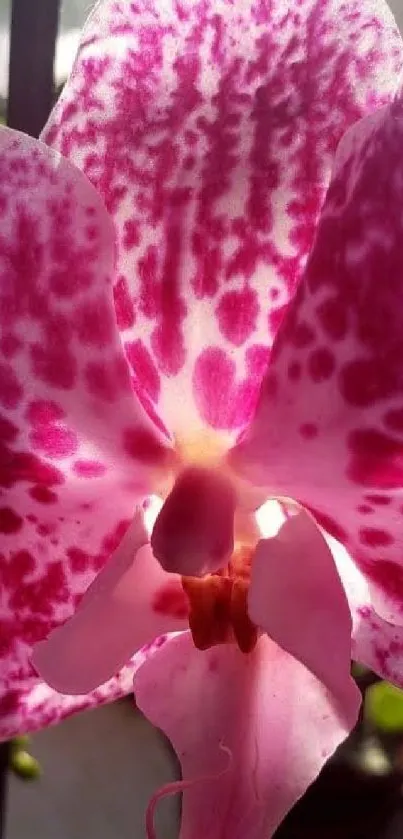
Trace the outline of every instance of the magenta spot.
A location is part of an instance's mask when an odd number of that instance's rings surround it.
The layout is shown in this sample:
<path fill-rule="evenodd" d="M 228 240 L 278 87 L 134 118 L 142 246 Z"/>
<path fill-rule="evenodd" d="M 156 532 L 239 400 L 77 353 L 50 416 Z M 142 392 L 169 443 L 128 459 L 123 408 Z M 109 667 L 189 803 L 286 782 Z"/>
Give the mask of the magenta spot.
<path fill-rule="evenodd" d="M 59 338 L 56 343 L 43 346 L 40 344 L 35 344 L 31 346 L 31 354 L 34 376 L 52 387 L 57 387 L 64 390 L 69 390 L 73 388 L 76 380 L 77 372 L 77 362 L 67 347 L 63 348 Z"/>
<path fill-rule="evenodd" d="M 43 452 L 49 457 L 56 458 L 70 457 L 75 453 L 78 447 L 78 439 L 76 433 L 64 427 L 55 425 L 47 425 L 32 431 L 29 436 L 33 448 Z"/>
<path fill-rule="evenodd" d="M 333 373 L 335 366 L 335 361 L 333 353 L 328 348 L 318 348 L 308 357 L 308 371 L 311 377 L 314 382 L 320 382 L 329 378 Z"/>
<path fill-rule="evenodd" d="M 21 340 L 16 336 L 12 334 L 6 334 L 1 337 L 0 342 L 0 349 L 2 353 L 5 358 L 10 359 L 14 357 L 19 351 L 23 345 Z"/>
<path fill-rule="evenodd" d="M 256 292 L 252 289 L 247 287 L 240 291 L 229 291 L 224 293 L 216 309 L 220 331 L 227 340 L 236 346 L 240 346 L 252 335 L 256 328 L 256 323 L 259 312 L 259 307 Z"/>
<path fill-rule="evenodd" d="M 357 506 L 357 509 L 360 514 L 366 515 L 371 514 L 374 512 L 373 508 L 369 505 L 365 504 L 361 504 Z"/>
<path fill-rule="evenodd" d="M 347 329 L 347 316 L 345 303 L 337 297 L 326 299 L 316 310 L 323 329 L 330 338 L 334 340 L 340 340 L 345 337 Z"/>
<path fill-rule="evenodd" d="M 91 556 L 89 555 L 81 549 L 76 547 L 72 547 L 66 550 L 69 561 L 70 567 L 73 573 L 82 573 L 88 570 L 88 569 L 91 564 Z"/>
<path fill-rule="evenodd" d="M 246 351 L 245 358 L 249 376 L 253 376 L 260 384 L 267 369 L 270 355 L 270 352 L 267 346 L 255 344 L 249 347 Z"/>
<path fill-rule="evenodd" d="M 20 531 L 23 523 L 23 519 L 9 507 L 2 507 L 0 510 L 0 532 L 6 534 L 14 534 Z"/>
<path fill-rule="evenodd" d="M 378 494 L 365 494 L 365 498 L 369 503 L 381 506 L 388 506 L 391 502 L 391 498 L 387 496 Z"/>
<path fill-rule="evenodd" d="M 341 389 L 345 400 L 353 406 L 364 407 L 386 398 L 396 391 L 396 378 L 393 369 L 375 359 L 353 360 L 344 366 L 340 374 Z"/>
<path fill-rule="evenodd" d="M 360 565 L 371 580 L 375 583 L 390 597 L 400 606 L 403 601 L 403 567 L 393 562 L 386 560 L 379 560 L 371 561 L 366 558 L 361 557 L 359 561 Z"/>
<path fill-rule="evenodd" d="M 102 463 L 98 461 L 86 460 L 79 460 L 74 463 L 73 469 L 76 474 L 80 477 L 85 478 L 95 478 L 103 476 L 106 472 L 106 466 Z"/>
<path fill-rule="evenodd" d="M 151 337 L 151 345 L 157 361 L 159 368 L 164 375 L 169 376 L 177 375 L 184 366 L 186 358 L 186 350 L 184 344 L 182 332 L 178 327 L 169 321 L 164 321 L 161 325 L 155 328 Z"/>
<path fill-rule="evenodd" d="M 351 456 L 348 468 L 348 476 L 356 483 L 362 486 L 371 487 L 375 489 L 391 489 L 403 486 L 403 444 L 374 429 L 358 429 L 350 433 L 348 440 Z"/>
<path fill-rule="evenodd" d="M 22 397 L 23 392 L 20 384 L 12 368 L 5 364 L 0 364 L 0 403 L 5 407 L 10 409 L 17 407 Z"/>
<path fill-rule="evenodd" d="M 314 439 L 318 434 L 318 428 L 316 424 L 307 422 L 300 425 L 299 430 L 300 435 L 305 439 Z"/>
<path fill-rule="evenodd" d="M 38 485 L 30 488 L 29 493 L 31 497 L 35 500 L 40 503 L 47 504 L 52 504 L 57 502 L 58 498 L 57 494 L 46 486 L 42 485 Z"/>
<path fill-rule="evenodd" d="M 152 610 L 159 614 L 179 619 L 187 619 L 189 612 L 189 606 L 187 598 L 179 580 L 173 580 L 168 582 L 156 592 L 152 601 Z"/>
<path fill-rule="evenodd" d="M 140 241 L 139 226 L 137 222 L 131 219 L 125 220 L 124 226 L 123 245 L 126 250 L 130 250 L 139 244 Z"/>
<path fill-rule="evenodd" d="M 20 580 L 35 571 L 35 562 L 34 558 L 30 552 L 26 550 L 22 550 L 11 554 L 13 569 Z"/>
<path fill-rule="evenodd" d="M 106 347 L 113 342 L 116 332 L 116 327 L 113 315 L 113 311 L 111 302 L 107 301 L 102 296 L 90 303 L 83 303 L 76 307 L 74 311 L 74 322 L 79 338 L 83 345 L 88 346 L 92 346 L 102 349 Z"/>
<path fill-rule="evenodd" d="M 126 354 L 135 378 L 136 389 L 145 390 L 149 397 L 156 402 L 158 399 L 160 391 L 160 378 L 152 357 L 147 348 L 142 341 L 138 340 L 133 342 L 129 342 L 125 344 L 125 348 Z"/>
<path fill-rule="evenodd" d="M 305 348 L 311 344 L 315 340 L 315 335 L 312 327 L 304 322 L 299 322 L 293 329 L 290 333 L 291 342 L 297 349 L 301 349 Z"/>
<path fill-rule="evenodd" d="M 88 389 L 92 395 L 106 402 L 112 402 L 116 400 L 125 393 L 131 392 L 131 386 L 128 366 L 126 360 L 122 355 L 104 362 L 88 362 L 85 373 Z"/>
<path fill-rule="evenodd" d="M 296 361 L 293 361 L 289 364 L 287 372 L 288 378 L 292 381 L 297 381 L 301 377 L 302 369 L 300 362 Z"/>
<path fill-rule="evenodd" d="M 18 435 L 18 430 L 16 426 L 9 420 L 5 416 L 0 415 L 0 440 L 2 443 L 14 441 Z"/>
<path fill-rule="evenodd" d="M 384 530 L 379 528 L 368 528 L 362 528 L 359 532 L 359 536 L 361 543 L 367 546 L 376 548 L 377 547 L 384 547 L 393 544 L 394 540 L 392 536 Z"/>
<path fill-rule="evenodd" d="M 156 464 L 160 464 L 165 461 L 170 452 L 163 446 L 152 432 L 146 429 L 140 427 L 126 429 L 123 436 L 123 443 L 125 451 L 130 457 L 143 463 Z"/>
<path fill-rule="evenodd" d="M 403 431 L 403 408 L 401 409 L 397 409 L 391 410 L 387 412 L 384 418 L 385 424 L 392 430 L 399 431 Z"/>
<path fill-rule="evenodd" d="M 66 414 L 59 404 L 52 401 L 37 400 L 37 401 L 30 402 L 26 413 L 28 421 L 33 425 L 36 426 L 48 425 L 63 419 Z"/>
<path fill-rule="evenodd" d="M 234 361 L 220 348 L 211 347 L 202 351 L 196 360 L 193 376 L 193 391 L 196 404 L 201 416 L 206 423 L 214 428 L 231 429 L 241 426 L 247 422 L 255 408 L 260 382 L 253 377 L 248 377 L 240 382 L 236 382 L 236 367 Z"/>
<path fill-rule="evenodd" d="M 65 479 L 63 473 L 59 470 L 42 461 L 30 452 L 16 452 L 10 449 L 3 447 L 0 456 L 0 486 L 8 488 L 13 486 L 20 482 L 28 482 L 34 484 L 42 484 L 48 486 L 63 484 Z"/>
<path fill-rule="evenodd" d="M 114 287 L 113 291 L 117 322 L 118 328 L 121 330 L 129 329 L 135 324 L 135 316 L 133 304 L 130 294 L 126 279 L 122 276 L 121 276 Z"/>

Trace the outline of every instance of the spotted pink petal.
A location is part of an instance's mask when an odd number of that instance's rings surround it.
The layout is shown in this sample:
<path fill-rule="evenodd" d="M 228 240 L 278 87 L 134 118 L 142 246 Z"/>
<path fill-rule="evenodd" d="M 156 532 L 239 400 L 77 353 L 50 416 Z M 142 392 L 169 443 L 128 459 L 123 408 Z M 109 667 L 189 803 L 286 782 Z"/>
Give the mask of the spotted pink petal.
<path fill-rule="evenodd" d="M 189 635 L 184 634 L 169 641 L 148 660 L 135 675 L 135 695 L 138 706 L 152 723 L 161 728 L 171 741 L 181 762 L 183 780 L 195 782 L 184 791 L 180 839 L 268 839 L 291 806 L 314 779 L 327 759 L 353 726 L 358 712 L 358 705 L 337 705 L 323 686 L 306 668 L 277 646 L 266 636 L 261 637 L 253 653 L 244 656 L 234 645 L 217 646 L 204 652 L 196 651 Z"/>
<path fill-rule="evenodd" d="M 351 645 L 351 618 L 348 603 L 330 550 L 311 517 L 302 512 L 288 518 L 275 537 L 260 541 L 253 559 L 249 598 L 249 613 L 253 622 L 266 631 L 273 640 L 305 666 L 338 697 L 344 697 L 347 702 L 358 702 L 357 689 L 350 675 Z"/>
<path fill-rule="evenodd" d="M 48 639 L 36 646 L 32 660 L 34 666 L 46 683 L 61 693 L 75 695 L 88 693 L 107 681 L 127 663 L 133 654 L 165 633 L 188 629 L 186 598 L 178 576 L 166 574 L 154 558 L 148 544 L 148 535 L 143 525 L 142 514 L 138 512 L 123 541 L 85 595 L 79 607 L 70 621 L 53 632 Z"/>
<path fill-rule="evenodd" d="M 22 671 L 18 684 L 12 682 L 5 693 L 2 687 L 2 694 L 0 698 L 0 741 L 8 740 L 17 734 L 34 731 L 44 727 L 58 723 L 65 718 L 73 713 L 91 709 L 129 694 L 132 690 L 133 678 L 133 673 L 137 667 L 141 666 L 147 655 L 151 654 L 152 650 L 148 649 L 137 654 L 127 667 L 123 668 L 117 676 L 98 689 L 85 696 L 62 696 L 37 678 L 33 672 Z M 156 649 L 163 639 L 158 639 L 154 646 Z"/>
<path fill-rule="evenodd" d="M 150 411 L 156 409 L 170 431 L 186 441 L 205 427 L 236 432 L 251 417 L 273 337 L 305 264 L 328 180 L 335 147 L 346 128 L 363 114 L 390 98 L 402 61 L 401 41 L 386 4 L 375 0 L 302 0 L 297 5 L 291 0 L 222 0 L 169 0 L 163 3 L 105 0 L 97 6 L 84 31 L 74 70 L 44 133 L 44 139 L 81 167 L 98 189 L 114 219 L 118 234 L 118 264 L 114 290 L 118 321 L 136 388 Z"/>
<path fill-rule="evenodd" d="M 40 721 L 42 685 L 35 679 L 29 660 L 32 645 L 73 612 L 77 600 L 123 536 L 136 505 L 150 490 L 153 469 L 163 463 L 166 451 L 134 395 L 115 320 L 112 291 L 114 256 L 114 229 L 101 200 L 84 175 L 43 144 L 3 127 L 0 132 L 0 449 L 0 571 L 2 586 L 0 617 L 0 713 L 3 731 L 10 733 L 10 725 L 37 727 Z M 57 704 L 44 702 L 44 721 L 49 721 L 48 707 L 57 719 Z"/>
<path fill-rule="evenodd" d="M 371 581 L 374 607 L 387 621 L 403 623 L 403 257 L 402 253 L 403 101 L 399 96 L 393 105 L 362 122 L 347 135 L 340 148 L 334 175 L 306 275 L 281 330 L 255 418 L 243 442 L 233 456 L 238 465 L 255 482 L 292 497 L 309 507 L 326 530 L 344 543 Z"/>
<path fill-rule="evenodd" d="M 344 547 L 333 538 L 326 535 L 326 539 L 332 551 L 348 600 L 353 622 L 352 639 L 352 658 L 366 666 L 383 678 L 403 688 L 403 626 L 394 625 L 384 620 L 375 612 L 371 599 L 370 587 L 367 579 L 358 566 L 353 561 Z"/>

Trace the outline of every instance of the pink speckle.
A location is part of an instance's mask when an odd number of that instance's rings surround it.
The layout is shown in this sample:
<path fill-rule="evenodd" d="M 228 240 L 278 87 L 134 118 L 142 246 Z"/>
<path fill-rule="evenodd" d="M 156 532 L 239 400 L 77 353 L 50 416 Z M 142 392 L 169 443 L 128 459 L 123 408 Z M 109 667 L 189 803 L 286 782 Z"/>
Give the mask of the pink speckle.
<path fill-rule="evenodd" d="M 169 452 L 165 447 L 163 447 L 156 436 L 146 429 L 140 428 L 129 428 L 124 432 L 123 441 L 124 448 L 128 456 L 143 463 L 158 464 L 165 461 Z"/>
<path fill-rule="evenodd" d="M 259 308 L 256 292 L 252 289 L 247 287 L 240 291 L 230 291 L 223 294 L 217 308 L 217 314 L 220 330 L 223 336 L 230 342 L 236 346 L 240 346 L 252 335 L 255 330 L 257 317 L 259 312 Z"/>
<path fill-rule="evenodd" d="M 139 224 L 132 219 L 127 219 L 124 224 L 123 247 L 127 250 L 132 250 L 137 244 L 138 246 L 140 240 L 139 231 Z"/>
<path fill-rule="evenodd" d="M 308 371 L 311 377 L 314 382 L 320 382 L 330 377 L 335 369 L 335 361 L 333 353 L 328 348 L 318 348 L 312 352 L 308 360 Z"/>
<path fill-rule="evenodd" d="M 39 426 L 51 424 L 65 418 L 65 413 L 59 404 L 52 401 L 37 400 L 30 403 L 27 410 L 27 420 L 34 426 Z"/>
<path fill-rule="evenodd" d="M 89 362 L 86 368 L 85 375 L 88 388 L 92 395 L 106 402 L 113 402 L 125 392 L 130 393 L 131 387 L 128 366 L 123 356 L 117 356 L 116 358 L 103 362 Z"/>
<path fill-rule="evenodd" d="M 341 340 L 345 335 L 347 331 L 347 312 L 345 302 L 337 297 L 332 297 L 324 301 L 317 309 L 317 313 L 322 326 L 328 336 L 333 340 Z"/>
<path fill-rule="evenodd" d="M 76 382 L 77 370 L 77 361 L 67 347 L 62 347 L 60 342 L 43 346 L 40 344 L 34 344 L 31 348 L 31 355 L 33 366 L 33 373 L 39 380 L 44 382 L 52 387 L 56 387 L 66 390 L 71 390 Z"/>
<path fill-rule="evenodd" d="M 19 351 L 23 345 L 21 340 L 16 336 L 10 333 L 2 336 L 0 340 L 0 350 L 6 359 L 10 359 L 14 357 Z"/>
<path fill-rule="evenodd" d="M 393 543 L 394 540 L 392 536 L 384 530 L 377 528 L 368 528 L 362 528 L 359 533 L 359 537 L 362 544 L 374 548 L 387 546 Z"/>
<path fill-rule="evenodd" d="M 251 377 L 240 382 L 236 382 L 236 365 L 222 349 L 212 347 L 200 353 L 195 364 L 193 378 L 193 389 L 195 401 L 199 411 L 204 421 L 214 428 L 234 428 L 244 425 L 251 415 L 257 399 L 258 382 Z"/>
<path fill-rule="evenodd" d="M 300 433 L 303 438 L 308 440 L 313 439 L 318 436 L 318 428 L 316 424 L 307 422 L 300 425 L 299 430 Z"/>
<path fill-rule="evenodd" d="M 347 402 L 354 406 L 364 407 L 370 405 L 391 395 L 394 391 L 396 387 L 395 373 L 392 367 L 388 369 L 376 359 L 356 359 L 346 364 L 341 373 L 341 381 L 342 393 Z"/>
<path fill-rule="evenodd" d="M 389 496 L 377 494 L 368 494 L 364 496 L 369 503 L 381 506 L 386 506 L 391 503 L 391 499 Z"/>
<path fill-rule="evenodd" d="M 67 554 L 69 561 L 70 566 L 73 573 L 82 573 L 86 571 L 91 564 L 91 557 L 85 552 L 81 549 L 77 547 L 72 547 L 67 549 Z"/>
<path fill-rule="evenodd" d="M 116 328 L 113 315 L 113 310 L 110 303 L 100 296 L 97 300 L 77 306 L 74 312 L 74 321 L 80 341 L 86 346 L 93 346 L 101 349 L 106 347 L 113 342 L 115 335 Z"/>
<path fill-rule="evenodd" d="M 52 504 L 57 502 L 58 498 L 57 494 L 46 486 L 42 485 L 38 485 L 30 488 L 29 493 L 32 498 L 38 502 L 44 504 Z"/>
<path fill-rule="evenodd" d="M 18 483 L 27 481 L 34 484 L 42 484 L 48 486 L 63 484 L 65 479 L 62 472 L 29 452 L 16 452 L 12 450 L 8 450 L 4 447 L 0 459 L 0 486 L 8 488 L 13 486 Z"/>
<path fill-rule="evenodd" d="M 130 329 L 135 324 L 135 316 L 133 303 L 126 280 L 122 275 L 118 280 L 113 290 L 117 324 L 120 330 Z"/>
<path fill-rule="evenodd" d="M 302 349 L 310 345 L 313 341 L 315 337 L 314 332 L 311 326 L 304 322 L 299 322 L 294 328 L 291 334 L 291 340 L 293 345 L 298 349 Z"/>
<path fill-rule="evenodd" d="M 138 340 L 137 341 L 125 344 L 125 348 L 126 354 L 133 372 L 135 380 L 136 389 L 145 390 L 149 397 L 156 402 L 158 399 L 160 391 L 160 378 L 157 370 L 150 353 L 145 345 L 142 341 Z"/>
<path fill-rule="evenodd" d="M 18 430 L 14 424 L 4 416 L 0 415 L 0 439 L 3 443 L 8 442 L 12 442 L 16 438 L 18 434 Z"/>
<path fill-rule="evenodd" d="M 403 567 L 393 562 L 386 560 L 381 560 L 371 561 L 361 557 L 359 563 L 362 567 L 364 571 L 383 591 L 386 594 L 394 600 L 397 604 L 401 605 L 403 598 Z"/>
<path fill-rule="evenodd" d="M 302 371 L 302 367 L 299 361 L 293 361 L 289 364 L 287 372 L 288 378 L 292 381 L 297 381 L 301 377 Z"/>
<path fill-rule="evenodd" d="M 20 531 L 22 527 L 23 521 L 20 515 L 19 515 L 13 510 L 9 507 L 2 507 L 0 510 L 0 532 L 4 534 L 14 534 Z"/>
<path fill-rule="evenodd" d="M 392 430 L 399 431 L 403 431 L 403 409 L 395 409 L 387 412 L 384 418 L 385 424 Z"/>
<path fill-rule="evenodd" d="M 106 472 L 106 466 L 102 463 L 98 461 L 86 460 L 79 460 L 74 463 L 73 469 L 76 474 L 80 477 L 85 478 L 97 478 L 103 476 Z"/>
<path fill-rule="evenodd" d="M 156 328 L 152 334 L 151 345 L 157 361 L 160 370 L 167 376 L 177 375 L 183 367 L 186 359 L 186 351 L 181 331 L 170 321 L 164 322 Z"/>
<path fill-rule="evenodd" d="M 78 447 L 78 439 L 76 433 L 62 426 L 52 425 L 48 425 L 38 428 L 30 433 L 30 440 L 33 448 L 44 453 L 51 458 L 61 458 L 73 456 Z"/>
<path fill-rule="evenodd" d="M 358 429 L 350 433 L 348 440 L 350 449 L 350 460 L 348 466 L 348 474 L 351 480 L 359 485 L 376 489 L 387 489 L 400 488 L 403 484 L 403 445 L 394 439 L 374 429 Z"/>
<path fill-rule="evenodd" d="M 6 408 L 16 408 L 21 400 L 23 391 L 19 382 L 12 368 L 4 364 L 0 364 L 0 403 Z"/>
<path fill-rule="evenodd" d="M 372 507 L 370 505 L 366 504 L 358 504 L 357 509 L 360 514 L 367 515 L 372 514 L 374 511 Z"/>

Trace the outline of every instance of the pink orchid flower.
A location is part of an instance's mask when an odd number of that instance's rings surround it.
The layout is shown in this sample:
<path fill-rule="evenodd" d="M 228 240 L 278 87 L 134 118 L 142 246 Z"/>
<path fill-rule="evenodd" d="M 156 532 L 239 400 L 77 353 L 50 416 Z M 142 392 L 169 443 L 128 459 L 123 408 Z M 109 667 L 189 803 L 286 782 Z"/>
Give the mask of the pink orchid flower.
<path fill-rule="evenodd" d="M 4 128 L 0 135 L 1 406 L 2 658 L 1 736 L 54 721 L 67 712 L 126 692 L 134 669 L 137 704 L 169 736 L 182 763 L 182 839 L 262 839 L 269 835 L 354 725 L 360 698 L 350 676 L 351 643 L 354 657 L 401 684 L 400 656 L 403 648 L 401 518 L 403 409 L 401 375 L 400 239 L 402 102 L 393 98 L 403 59 L 402 43 L 387 7 L 381 2 L 246 0 L 164 1 L 106 0 L 98 5 L 86 25 L 74 69 L 40 143 Z M 267 533 L 267 499 L 280 499 L 285 517 L 275 536 Z M 171 787 L 156 794 L 147 812 L 147 831 L 151 838 L 154 803 Z M 155 500 L 160 502 L 150 535 L 145 526 Z"/>

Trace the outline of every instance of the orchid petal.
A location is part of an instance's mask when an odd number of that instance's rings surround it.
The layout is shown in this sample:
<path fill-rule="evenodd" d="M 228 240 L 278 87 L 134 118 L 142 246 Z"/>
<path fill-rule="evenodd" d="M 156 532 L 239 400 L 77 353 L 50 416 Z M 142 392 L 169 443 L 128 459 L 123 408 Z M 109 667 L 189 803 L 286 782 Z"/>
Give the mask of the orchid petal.
<path fill-rule="evenodd" d="M 253 482 L 267 487 L 270 493 L 291 496 L 310 509 L 323 527 L 345 545 L 371 581 L 371 597 L 376 611 L 388 621 L 403 623 L 403 395 L 402 202 L 403 166 L 401 151 L 403 139 L 403 96 L 388 107 L 361 122 L 347 134 L 339 149 L 332 182 L 305 277 L 287 315 L 273 351 L 272 363 L 261 393 L 256 416 L 245 438 L 231 455 L 233 462 Z M 304 347 L 298 339 L 305 334 Z"/>
<path fill-rule="evenodd" d="M 115 222 L 118 235 L 118 261 L 115 288 L 117 317 L 136 388 L 150 411 L 157 410 L 165 425 L 183 441 L 206 427 L 231 432 L 244 426 L 252 413 L 274 335 L 305 264 L 328 181 L 334 152 L 341 135 L 356 119 L 389 99 L 402 63 L 401 40 L 385 3 L 360 0 L 347 4 L 340 0 L 303 0 L 296 6 L 292 0 L 212 0 L 156 3 L 103 1 L 94 10 L 84 31 L 74 69 L 42 137 L 83 169 L 101 194 Z"/>
<path fill-rule="evenodd" d="M 368 581 L 357 565 L 353 561 L 344 547 L 333 538 L 326 535 L 326 539 L 334 557 L 348 600 L 353 622 L 352 637 L 352 658 L 382 677 L 403 689 L 403 626 L 394 625 L 382 619 L 376 612 L 371 601 L 371 593 Z"/>
<path fill-rule="evenodd" d="M 70 621 L 53 632 L 48 639 L 37 644 L 32 658 L 33 664 L 46 683 L 63 694 L 86 694 L 105 682 L 127 663 L 132 655 L 140 649 L 166 633 L 188 628 L 186 598 L 181 586 L 180 577 L 165 574 L 147 546 L 148 536 L 143 524 L 142 516 L 139 511 L 118 548 L 85 595 L 79 607 Z"/>
<path fill-rule="evenodd" d="M 0 129 L 0 323 L 1 327 L 0 350 L 0 567 L 2 590 L 0 617 L 1 711 L 3 730 L 11 730 L 7 720 L 8 706 L 13 719 L 28 720 L 32 700 L 31 727 L 37 727 L 41 704 L 30 697 L 44 687 L 34 679 L 29 659 L 32 644 L 72 614 L 78 598 L 126 532 L 136 504 L 148 494 L 155 478 L 166 461 L 168 451 L 134 395 L 116 324 L 112 291 L 114 256 L 114 227 L 99 196 L 82 172 L 43 144 L 9 129 Z"/>
<path fill-rule="evenodd" d="M 132 691 L 133 675 L 134 670 L 143 664 L 146 656 L 152 654 L 152 648 L 141 652 L 131 661 L 129 666 L 122 669 L 118 675 L 101 687 L 88 695 L 76 697 L 68 696 L 62 696 L 37 678 L 33 671 L 20 672 L 20 679 L 15 684 L 11 683 L 6 692 L 2 691 L 0 698 L 0 741 L 9 740 L 16 735 L 34 731 L 58 723 L 73 713 L 91 709 L 106 703 L 112 702 L 121 697 L 128 695 Z M 153 647 L 157 648 L 157 642 Z"/>
<path fill-rule="evenodd" d="M 302 663 L 337 696 L 351 695 L 357 689 L 350 676 L 351 644 L 351 618 L 347 600 L 330 550 L 315 523 L 306 513 L 301 512 L 289 517 L 276 537 L 259 542 L 252 564 L 252 572 L 249 596 L 249 614 L 253 622 L 266 631 L 273 640 Z"/>
<path fill-rule="evenodd" d="M 265 636 L 261 636 L 253 653 L 244 656 L 234 645 L 218 646 L 203 652 L 195 650 L 190 636 L 184 635 L 170 640 L 137 671 L 134 685 L 137 704 L 153 725 L 160 727 L 169 738 L 181 762 L 184 785 L 180 839 L 191 839 L 199 835 L 209 839 L 268 839 L 291 806 L 312 782 L 324 763 L 354 725 L 359 707 L 356 697 L 340 705 L 304 667 Z"/>

